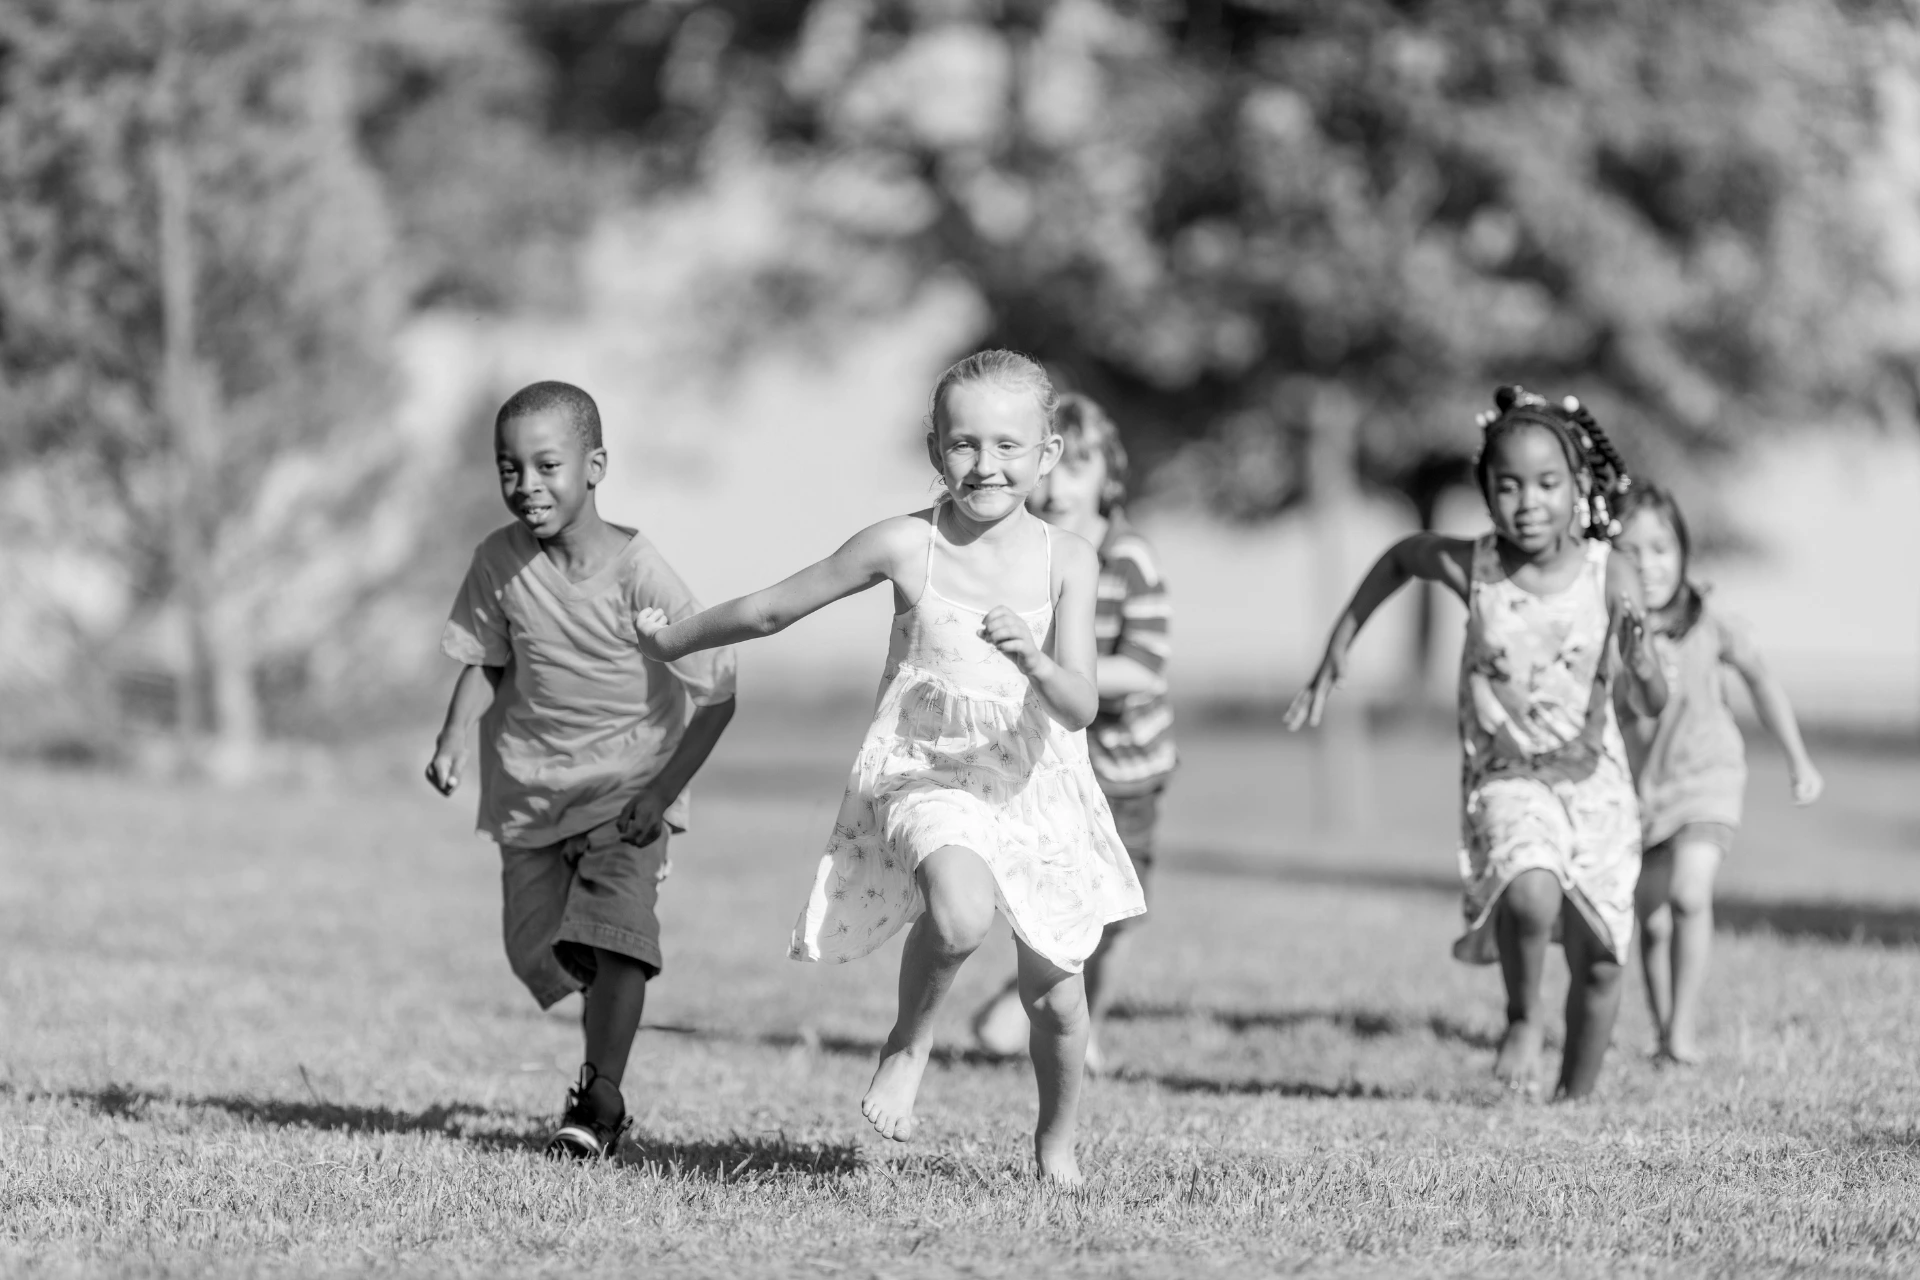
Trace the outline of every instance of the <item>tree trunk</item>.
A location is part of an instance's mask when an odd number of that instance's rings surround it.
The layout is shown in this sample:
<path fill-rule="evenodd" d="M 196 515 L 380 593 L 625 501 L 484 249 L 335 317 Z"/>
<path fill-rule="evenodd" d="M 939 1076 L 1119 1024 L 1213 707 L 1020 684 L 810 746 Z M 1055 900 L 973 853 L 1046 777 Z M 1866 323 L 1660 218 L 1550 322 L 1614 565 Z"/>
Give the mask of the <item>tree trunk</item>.
<path fill-rule="evenodd" d="M 175 604 L 185 625 L 184 669 L 179 673 L 176 730 L 190 759 L 220 778 L 237 779 L 251 771 L 258 742 L 260 716 L 243 621 L 223 614 L 212 570 L 214 516 L 219 462 L 218 393 L 211 372 L 197 353 L 197 266 L 192 223 L 192 175 L 179 129 L 178 84 L 181 73 L 178 33 L 169 31 L 158 77 L 165 123 L 154 144 L 162 305 L 161 397 L 171 444 L 172 490 L 167 508 L 168 546 Z"/>
<path fill-rule="evenodd" d="M 1338 384 L 1324 384 L 1310 396 L 1307 407 L 1309 442 L 1307 478 L 1316 572 L 1314 594 L 1317 614 L 1331 621 L 1343 607 L 1353 587 L 1346 540 L 1357 498 L 1357 438 L 1360 408 Z M 1370 762 L 1366 709 L 1350 689 L 1328 699 L 1319 731 L 1314 738 L 1314 825 L 1322 833 L 1338 837 L 1354 834 L 1367 826 Z"/>

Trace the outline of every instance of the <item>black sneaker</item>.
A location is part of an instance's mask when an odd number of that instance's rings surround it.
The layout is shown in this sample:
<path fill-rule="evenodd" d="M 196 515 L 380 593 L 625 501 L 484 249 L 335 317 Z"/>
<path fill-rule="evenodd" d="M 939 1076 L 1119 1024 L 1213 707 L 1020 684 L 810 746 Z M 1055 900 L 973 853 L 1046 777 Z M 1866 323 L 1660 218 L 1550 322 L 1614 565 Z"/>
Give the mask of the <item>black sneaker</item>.
<path fill-rule="evenodd" d="M 590 1096 L 591 1088 L 600 1078 L 592 1064 L 583 1064 L 578 1085 L 569 1090 L 569 1102 L 560 1127 L 550 1138 L 544 1152 L 549 1158 L 586 1160 L 610 1158 L 617 1151 L 620 1140 L 632 1123 L 616 1087 L 613 1091 L 618 1110 L 610 1113 L 606 1107 L 596 1104 Z"/>

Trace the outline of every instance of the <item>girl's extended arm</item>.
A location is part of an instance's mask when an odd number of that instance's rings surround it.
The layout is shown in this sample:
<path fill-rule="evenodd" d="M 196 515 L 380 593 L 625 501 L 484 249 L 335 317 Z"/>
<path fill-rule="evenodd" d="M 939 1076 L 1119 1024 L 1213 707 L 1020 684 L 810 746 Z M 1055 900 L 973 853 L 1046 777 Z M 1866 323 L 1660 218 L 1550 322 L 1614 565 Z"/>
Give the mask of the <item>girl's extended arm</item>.
<path fill-rule="evenodd" d="M 666 663 L 692 653 L 774 634 L 827 604 L 891 579 L 910 525 L 920 529 L 919 542 L 924 544 L 924 523 L 913 517 L 897 517 L 863 529 L 830 556 L 765 589 L 720 604 L 672 624 L 659 609 L 647 609 L 638 614 L 639 647 L 646 656 Z"/>
<path fill-rule="evenodd" d="M 1444 583 L 1464 601 L 1469 591 L 1473 541 L 1427 533 L 1412 535 L 1391 546 L 1374 564 L 1333 626 L 1321 663 L 1312 679 L 1290 704 L 1285 723 L 1290 730 L 1319 725 L 1327 697 L 1343 678 L 1347 651 L 1370 615 L 1408 581 L 1418 579 Z"/>
<path fill-rule="evenodd" d="M 1612 627 L 1617 643 L 1627 702 L 1634 711 L 1643 716 L 1658 717 L 1665 708 L 1669 693 L 1647 624 L 1644 591 L 1638 573 L 1624 557 L 1616 554 L 1608 558 L 1607 587 Z"/>
<path fill-rule="evenodd" d="M 1061 575 L 1060 590 L 1054 609 L 1053 655 L 1042 652 L 1021 616 L 1003 605 L 992 609 L 984 619 L 982 633 L 1026 674 L 1058 720 L 1070 730 L 1081 730 L 1093 721 L 1098 709 L 1099 693 L 1096 683 L 1097 655 L 1093 627 L 1099 565 L 1094 547 L 1079 538 L 1059 537 L 1055 539 Z"/>
<path fill-rule="evenodd" d="M 467 759 L 469 731 L 491 703 L 505 672 L 505 667 L 470 666 L 464 667 L 456 682 L 446 717 L 426 772 L 429 782 L 444 795 L 451 795 L 457 787 Z"/>
<path fill-rule="evenodd" d="M 1741 674 L 1749 690 L 1757 713 L 1763 725 L 1781 744 L 1787 753 L 1792 794 L 1796 804 L 1810 804 L 1821 795 L 1824 784 L 1804 745 L 1796 717 L 1783 686 L 1766 665 L 1757 645 L 1745 628 L 1720 623 L 1721 659 Z"/>

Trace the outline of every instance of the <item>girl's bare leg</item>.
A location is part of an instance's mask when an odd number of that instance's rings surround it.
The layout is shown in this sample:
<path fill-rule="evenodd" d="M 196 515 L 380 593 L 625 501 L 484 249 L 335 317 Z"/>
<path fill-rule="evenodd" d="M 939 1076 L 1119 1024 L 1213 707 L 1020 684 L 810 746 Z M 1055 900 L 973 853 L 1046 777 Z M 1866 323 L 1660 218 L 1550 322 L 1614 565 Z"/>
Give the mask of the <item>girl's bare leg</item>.
<path fill-rule="evenodd" d="M 1672 922 L 1671 961 L 1671 1007 L 1663 1039 L 1663 1055 L 1682 1064 L 1699 1061 L 1696 1021 L 1711 953 L 1714 922 L 1712 900 L 1714 881 L 1721 858 L 1721 849 L 1710 841 L 1688 840 L 1673 847 L 1668 905 Z"/>
<path fill-rule="evenodd" d="M 1643 854 L 1642 867 L 1636 890 L 1636 908 L 1640 937 L 1640 951 L 1649 1010 L 1655 1025 L 1659 1053 L 1664 1055 L 1667 1048 L 1673 1008 L 1673 954 L 1674 916 L 1669 904 L 1674 868 L 1673 847 L 1664 843 Z"/>
<path fill-rule="evenodd" d="M 883 1047 L 877 1070 L 861 1105 L 862 1112 L 883 1136 L 900 1141 L 909 1140 L 915 1127 L 913 1105 L 932 1045 L 935 1015 L 961 964 L 984 942 L 995 913 L 995 886 L 991 871 L 977 853 L 960 846 L 946 846 L 925 858 L 916 872 L 927 909 L 910 931 L 902 956 L 897 1020 Z"/>
<path fill-rule="evenodd" d="M 1040 1178 L 1073 1187 L 1082 1184 L 1075 1151 L 1077 1117 L 1090 1022 L 1082 976 L 1060 969 L 1017 938 L 1019 993 L 1031 1023 L 1030 1052 L 1038 1085 L 1039 1109 L 1035 1138 L 1035 1154 Z"/>
<path fill-rule="evenodd" d="M 1082 971 L 1090 1024 L 1086 1069 L 1089 1074 L 1101 1075 L 1104 1065 L 1098 1052 L 1098 1031 L 1105 1012 L 1112 1002 L 1114 991 L 1112 975 L 1117 956 L 1128 948 L 1127 930 L 1109 924 Z M 1020 1052 L 1012 1040 L 1017 1030 L 1022 1044 L 1032 1033 L 1020 1000 L 1017 975 L 978 1011 L 973 1022 L 975 1038 L 982 1049 L 1006 1056 Z"/>
<path fill-rule="evenodd" d="M 1575 1101 L 1588 1095 L 1596 1084 L 1610 1040 L 1622 993 L 1622 968 L 1576 908 L 1569 902 L 1564 908 L 1563 942 L 1570 971 L 1570 983 L 1566 1007 L 1566 1044 L 1556 1097 Z"/>
<path fill-rule="evenodd" d="M 1508 1026 L 1496 1058 L 1493 1074 L 1517 1090 L 1532 1093 L 1540 1088 L 1540 1061 L 1544 1037 L 1544 1010 L 1542 1006 L 1542 981 L 1554 923 L 1559 917 L 1564 899 L 1557 879 L 1549 870 L 1533 869 L 1521 873 L 1508 884 L 1495 908 L 1496 944 L 1507 997 Z"/>

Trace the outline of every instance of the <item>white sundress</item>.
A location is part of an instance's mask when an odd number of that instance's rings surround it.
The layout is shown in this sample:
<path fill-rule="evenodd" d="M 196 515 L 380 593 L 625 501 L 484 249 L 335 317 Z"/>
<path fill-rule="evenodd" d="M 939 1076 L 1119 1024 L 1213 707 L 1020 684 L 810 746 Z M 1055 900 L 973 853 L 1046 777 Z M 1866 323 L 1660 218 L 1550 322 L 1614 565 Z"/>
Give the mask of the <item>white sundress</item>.
<path fill-rule="evenodd" d="M 926 584 L 916 604 L 896 616 L 875 715 L 853 768 L 831 837 L 792 937 L 790 956 L 800 960 L 842 962 L 866 955 L 923 913 L 925 905 L 914 871 L 924 858 L 949 844 L 972 849 L 987 863 L 996 882 L 996 906 L 1031 949 L 1068 972 L 1078 972 L 1108 923 L 1146 910 L 1138 880 L 1091 769 L 1084 731 L 1069 731 L 1054 718 L 1027 676 L 980 634 L 986 612 L 941 595 L 933 578 L 934 549 L 941 540 L 938 505 L 929 514 Z M 1043 646 L 1052 627 L 1051 528 L 1041 522 L 1047 546 L 1046 604 L 1019 614 Z"/>
<path fill-rule="evenodd" d="M 1641 852 L 1638 804 L 1611 695 L 1610 628 L 1606 591 L 1609 544 L 1589 541 L 1581 571 L 1568 588 L 1550 595 L 1532 594 L 1512 582 L 1500 564 L 1494 536 L 1477 541 L 1473 554 L 1468 624 L 1459 685 L 1459 726 L 1463 754 L 1460 868 L 1466 931 L 1453 947 L 1456 958 L 1473 964 L 1496 961 L 1493 912 L 1507 885 L 1524 870 L 1541 869 L 1554 873 L 1567 897 L 1615 959 L 1625 964 L 1634 924 L 1633 906 Z"/>

